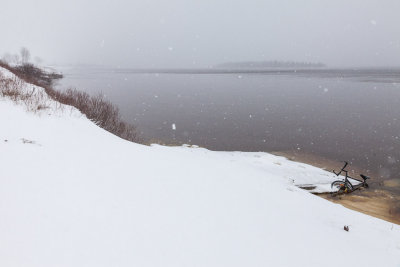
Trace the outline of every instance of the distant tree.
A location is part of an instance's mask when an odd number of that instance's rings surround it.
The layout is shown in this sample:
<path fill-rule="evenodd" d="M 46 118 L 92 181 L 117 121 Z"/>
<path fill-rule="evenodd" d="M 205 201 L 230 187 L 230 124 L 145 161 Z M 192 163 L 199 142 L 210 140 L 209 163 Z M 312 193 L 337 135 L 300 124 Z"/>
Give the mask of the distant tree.
<path fill-rule="evenodd" d="M 20 63 L 20 59 L 18 54 L 13 54 L 7 53 L 3 55 L 1 59 L 4 63 L 11 64 L 18 64 Z"/>
<path fill-rule="evenodd" d="M 38 65 L 39 65 L 44 61 L 39 57 L 35 57 L 34 60 L 34 62 Z"/>
<path fill-rule="evenodd" d="M 13 61 L 13 56 L 11 54 L 7 53 L 6 53 L 2 56 L 1 60 L 6 63 L 11 63 L 12 59 Z"/>
<path fill-rule="evenodd" d="M 30 59 L 30 53 L 28 49 L 24 47 L 23 46 L 20 50 L 21 60 L 21 62 L 23 65 L 28 63 Z"/>

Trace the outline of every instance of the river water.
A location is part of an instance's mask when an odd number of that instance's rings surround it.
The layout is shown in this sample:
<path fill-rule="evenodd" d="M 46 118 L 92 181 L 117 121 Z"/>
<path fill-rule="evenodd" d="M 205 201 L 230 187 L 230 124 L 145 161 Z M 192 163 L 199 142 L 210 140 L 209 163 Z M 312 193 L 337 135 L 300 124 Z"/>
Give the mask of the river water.
<path fill-rule="evenodd" d="M 230 71 L 218 70 L 141 70 L 84 67 L 79 68 L 62 68 L 65 78 L 59 83 L 59 88 L 73 87 L 93 94 L 102 93 L 119 107 L 125 120 L 136 125 L 142 137 L 146 140 L 154 140 L 175 144 L 194 144 L 214 150 L 264 151 L 293 151 L 322 156 L 331 160 L 342 161 L 346 160 L 368 172 L 386 179 L 400 179 L 400 69 L 330 69 L 308 70 Z"/>

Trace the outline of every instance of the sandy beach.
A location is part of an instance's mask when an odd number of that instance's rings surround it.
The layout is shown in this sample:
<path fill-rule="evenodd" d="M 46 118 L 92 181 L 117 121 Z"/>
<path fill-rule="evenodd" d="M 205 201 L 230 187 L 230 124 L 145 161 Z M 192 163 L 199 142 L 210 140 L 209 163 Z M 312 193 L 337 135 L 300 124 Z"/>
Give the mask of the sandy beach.
<path fill-rule="evenodd" d="M 350 209 L 382 219 L 393 223 L 400 224 L 400 193 L 399 195 L 400 184 L 399 179 L 385 180 L 374 180 L 374 177 L 379 177 L 371 173 L 367 174 L 372 178 L 368 189 L 358 190 L 350 194 L 335 196 L 331 196 L 331 194 L 317 194 L 321 197 L 332 202 L 340 204 Z M 342 163 L 313 155 L 302 153 L 295 151 L 282 151 L 278 152 L 273 152 L 273 154 L 286 157 L 290 160 L 306 163 L 330 171 L 340 169 Z M 349 166 L 350 174 L 352 176 L 357 177 L 359 173 L 362 173 L 362 170 L 356 166 Z"/>

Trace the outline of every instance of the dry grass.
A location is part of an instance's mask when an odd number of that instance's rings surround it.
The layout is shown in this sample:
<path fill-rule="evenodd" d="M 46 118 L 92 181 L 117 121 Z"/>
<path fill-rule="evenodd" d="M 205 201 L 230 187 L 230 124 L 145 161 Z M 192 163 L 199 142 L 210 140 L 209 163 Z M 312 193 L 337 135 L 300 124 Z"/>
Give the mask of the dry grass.
<path fill-rule="evenodd" d="M 33 88 L 33 90 L 29 91 L 24 90 L 25 85 L 23 81 L 15 77 L 13 78 L 7 78 L 1 75 L 0 76 L 0 97 L 8 98 L 16 103 L 22 103 L 26 107 L 28 111 L 35 112 L 48 108 L 47 99 L 45 93 L 37 91 Z"/>

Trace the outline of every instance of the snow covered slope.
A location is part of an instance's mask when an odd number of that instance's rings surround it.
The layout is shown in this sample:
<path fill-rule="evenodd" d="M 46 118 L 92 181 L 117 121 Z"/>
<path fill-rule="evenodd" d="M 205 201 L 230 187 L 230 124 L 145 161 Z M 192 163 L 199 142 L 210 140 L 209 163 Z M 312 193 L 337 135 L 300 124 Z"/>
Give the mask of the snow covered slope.
<path fill-rule="evenodd" d="M 6 99 L 0 100 L 0 266 L 94 266 L 328 266 L 400 266 L 400 227 L 329 202 L 296 187 L 296 183 L 328 183 L 335 177 L 322 170 L 265 153 L 215 152 L 200 148 L 153 146 L 149 147 L 127 142 L 97 127 L 74 109 L 65 107 L 62 111 L 50 108 L 35 114 Z M 344 225 L 349 225 L 350 232 L 343 231 Z"/>

